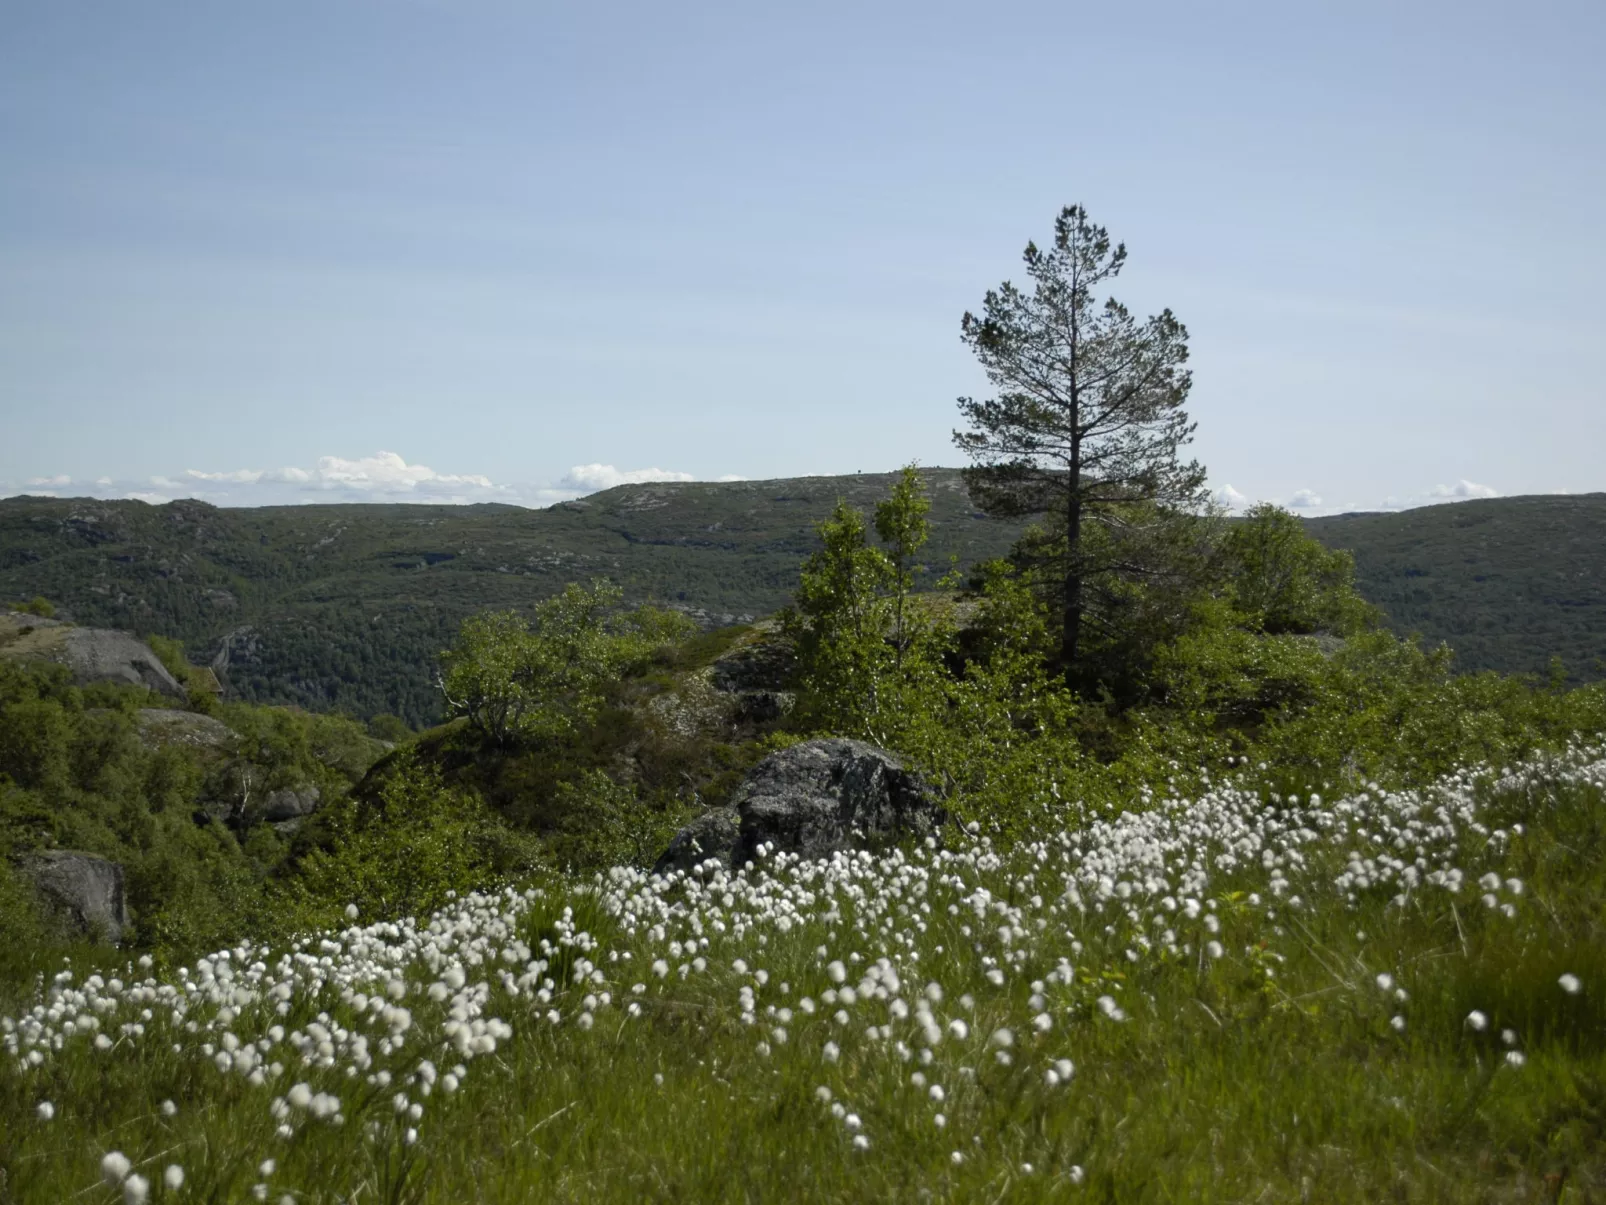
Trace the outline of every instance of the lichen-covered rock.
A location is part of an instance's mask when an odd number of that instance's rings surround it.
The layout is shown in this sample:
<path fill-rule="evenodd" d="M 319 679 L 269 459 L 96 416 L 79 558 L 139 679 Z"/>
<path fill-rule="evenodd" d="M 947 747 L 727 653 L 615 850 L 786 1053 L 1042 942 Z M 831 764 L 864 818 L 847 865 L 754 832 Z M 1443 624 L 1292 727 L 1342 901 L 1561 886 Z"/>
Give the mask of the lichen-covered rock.
<path fill-rule="evenodd" d="M 22 862 L 21 871 L 31 881 L 47 914 L 69 933 L 114 943 L 120 942 L 128 925 L 124 871 L 122 865 L 94 855 L 70 851 L 46 851 L 31 855 Z"/>
<path fill-rule="evenodd" d="M 905 836 L 928 835 L 947 819 L 945 810 L 928 784 L 889 753 L 867 743 L 841 738 L 826 738 L 804 742 L 771 755 L 755 767 L 737 789 L 727 807 L 708 812 L 678 833 L 655 869 L 685 869 L 714 857 L 734 868 L 761 857 L 761 846 L 815 860 L 842 849 L 878 846 Z"/>
<path fill-rule="evenodd" d="M 768 632 L 758 640 L 739 646 L 715 661 L 711 667 L 711 683 L 714 689 L 732 698 L 731 718 L 739 724 L 763 725 L 779 719 L 790 711 L 795 701 L 795 695 L 787 688 L 795 671 L 795 657 L 791 646 L 772 632 Z"/>
<path fill-rule="evenodd" d="M 788 686 L 795 668 L 795 656 L 788 642 L 767 633 L 763 638 L 741 645 L 717 659 L 712 666 L 714 687 L 725 692 L 768 691 L 783 690 Z"/>
<path fill-rule="evenodd" d="M 237 739 L 237 735 L 223 723 L 212 717 L 189 711 L 149 708 L 139 710 L 136 717 L 140 739 L 149 749 L 175 745 L 199 750 L 225 750 L 231 747 Z"/>

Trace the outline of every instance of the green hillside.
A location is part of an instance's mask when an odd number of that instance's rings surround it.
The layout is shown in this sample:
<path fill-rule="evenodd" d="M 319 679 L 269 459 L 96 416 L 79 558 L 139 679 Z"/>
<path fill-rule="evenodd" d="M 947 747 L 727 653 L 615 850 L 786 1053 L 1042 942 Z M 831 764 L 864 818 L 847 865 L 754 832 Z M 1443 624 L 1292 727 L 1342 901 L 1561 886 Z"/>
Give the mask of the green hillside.
<path fill-rule="evenodd" d="M 180 638 L 197 661 L 215 660 L 240 698 L 370 714 L 389 710 L 419 723 L 437 716 L 432 665 L 464 616 L 482 608 L 527 606 L 570 581 L 605 575 L 623 586 L 630 602 L 655 601 L 689 610 L 708 624 L 738 622 L 773 612 L 790 598 L 800 561 L 814 545 L 813 528 L 840 495 L 867 510 L 889 490 L 891 473 L 730 483 L 674 483 L 625 486 L 540 511 L 507 506 L 327 505 L 226 510 L 190 500 L 154 507 L 139 502 L 19 497 L 0 501 L 0 599 L 48 596 L 77 622 Z M 1606 495 L 1497 499 L 1386 514 L 1313 519 L 1308 526 L 1323 542 L 1355 552 L 1361 593 L 1385 609 L 1394 627 L 1455 646 L 1461 668 L 1543 672 L 1551 654 L 1561 654 L 1575 680 L 1598 679 L 1606 652 Z M 976 513 L 955 469 L 926 470 L 934 502 L 929 562 L 935 571 L 1004 553 L 1018 529 Z"/>
<path fill-rule="evenodd" d="M 890 489 L 892 473 L 712 484 L 676 483 L 625 486 L 539 511 L 509 506 L 342 505 L 223 509 L 190 500 L 154 507 L 138 502 L 18 497 L 0 501 L 0 599 L 47 596 L 79 623 L 178 637 L 198 663 L 214 659 L 240 697 L 369 715 L 389 710 L 417 723 L 437 717 L 433 663 L 466 615 L 485 608 L 525 607 L 573 581 L 604 575 L 624 587 L 628 602 L 652 601 L 684 609 L 713 625 L 749 620 L 783 607 L 796 583 L 798 564 L 814 545 L 814 527 L 841 496 L 868 509 Z M 925 552 L 935 571 L 1004 553 L 1017 529 L 974 512 L 956 470 L 930 470 L 933 537 Z"/>
<path fill-rule="evenodd" d="M 1456 649 L 1458 669 L 1543 673 L 1552 654 L 1560 656 L 1574 681 L 1593 681 L 1606 676 L 1601 660 L 1606 657 L 1606 493 L 1577 496 L 1529 496 L 1428 507 L 1394 514 L 1355 514 L 1309 520 L 1306 527 L 1325 544 L 1354 552 L 1360 593 L 1384 610 L 1397 633 L 1419 632 L 1432 642 L 1444 641 Z"/>

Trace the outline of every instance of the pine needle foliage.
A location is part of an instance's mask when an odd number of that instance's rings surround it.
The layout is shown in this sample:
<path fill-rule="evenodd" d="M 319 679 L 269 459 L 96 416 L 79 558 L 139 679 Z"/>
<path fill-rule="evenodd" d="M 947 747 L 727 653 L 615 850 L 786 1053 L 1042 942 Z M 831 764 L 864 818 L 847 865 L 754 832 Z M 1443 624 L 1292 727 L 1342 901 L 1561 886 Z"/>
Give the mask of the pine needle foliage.
<path fill-rule="evenodd" d="M 1056 548 L 1062 658 L 1068 683 L 1074 682 L 1091 584 L 1118 571 L 1124 559 L 1121 539 L 1091 540 L 1094 529 L 1116 538 L 1121 516 L 1140 503 L 1160 515 L 1189 513 L 1203 508 L 1205 471 L 1198 462 L 1179 459 L 1195 430 L 1183 407 L 1191 386 L 1186 327 L 1168 310 L 1140 322 L 1115 298 L 1101 298 L 1102 288 L 1121 273 L 1128 253 L 1075 204 L 1060 211 L 1049 250 L 1029 242 L 1023 256 L 1031 287 L 1027 291 L 1008 281 L 986 294 L 981 314 L 965 313 L 961 334 L 998 393 L 991 399 L 959 398 L 959 410 L 970 427 L 954 433 L 955 444 L 973 461 L 965 476 L 973 499 L 987 513 L 1002 517 L 1041 515 Z"/>

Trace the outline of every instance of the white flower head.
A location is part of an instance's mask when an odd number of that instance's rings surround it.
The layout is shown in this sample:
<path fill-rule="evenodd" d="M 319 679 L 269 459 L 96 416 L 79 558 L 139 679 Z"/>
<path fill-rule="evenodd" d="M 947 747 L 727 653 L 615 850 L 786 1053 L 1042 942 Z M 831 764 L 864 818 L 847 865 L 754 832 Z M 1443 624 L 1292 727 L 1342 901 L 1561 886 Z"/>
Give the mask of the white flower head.
<path fill-rule="evenodd" d="M 1558 983 L 1564 992 L 1575 995 L 1580 992 L 1582 984 L 1578 977 L 1571 973 L 1564 973 L 1558 978 Z"/>
<path fill-rule="evenodd" d="M 122 1152 L 113 1150 L 104 1155 L 100 1165 L 102 1177 L 109 1185 L 116 1186 L 121 1185 L 132 1169 L 131 1161 Z"/>

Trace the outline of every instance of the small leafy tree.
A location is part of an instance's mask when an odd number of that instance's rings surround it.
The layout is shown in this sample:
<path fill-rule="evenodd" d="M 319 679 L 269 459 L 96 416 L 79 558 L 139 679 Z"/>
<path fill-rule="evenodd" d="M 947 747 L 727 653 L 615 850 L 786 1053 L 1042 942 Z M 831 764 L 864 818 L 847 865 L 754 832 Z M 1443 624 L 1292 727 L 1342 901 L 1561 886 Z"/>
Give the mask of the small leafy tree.
<path fill-rule="evenodd" d="M 866 522 L 862 513 L 839 499 L 830 517 L 817 526 L 823 546 L 804 562 L 793 604 L 782 613 L 782 627 L 797 652 L 800 683 L 826 727 L 858 733 L 877 711 L 880 687 L 893 666 L 893 650 L 888 638 L 892 628 L 892 611 L 885 592 L 894 575 L 893 564 L 883 552 L 869 545 Z"/>
<path fill-rule="evenodd" d="M 982 315 L 964 314 L 962 336 L 999 392 L 992 400 L 958 399 L 970 429 L 953 433 L 957 445 L 973 462 L 966 475 L 972 498 L 988 513 L 1003 516 L 1044 515 L 1060 617 L 1061 656 L 1068 685 L 1076 680 L 1085 620 L 1090 608 L 1089 584 L 1125 570 L 1132 576 L 1123 527 L 1138 512 L 1154 523 L 1203 508 L 1205 469 L 1178 456 L 1195 431 L 1183 408 L 1190 386 L 1186 328 L 1167 310 L 1140 323 L 1115 299 L 1098 300 L 1099 287 L 1119 274 L 1126 260 L 1125 245 L 1113 246 L 1105 229 L 1092 224 L 1082 206 L 1069 206 L 1056 219 L 1053 247 L 1046 252 L 1029 242 L 1023 258 L 1034 288 L 1028 293 L 1008 282 L 986 294 Z M 1100 527 L 1103 540 L 1089 538 Z"/>
<path fill-rule="evenodd" d="M 568 738 L 596 715 L 608 687 L 627 666 L 659 646 L 684 637 L 692 625 L 686 617 L 645 607 L 622 615 L 615 610 L 622 592 L 600 580 L 587 588 L 571 582 L 561 594 L 536 604 L 531 621 L 512 611 L 482 613 L 464 621 L 457 643 L 443 654 L 438 684 L 451 715 L 465 717 L 486 740 L 503 747 L 517 741 L 552 742 Z"/>
<path fill-rule="evenodd" d="M 1271 634 L 1325 631 L 1346 635 L 1374 622 L 1375 610 L 1355 593 L 1353 559 L 1348 552 L 1328 549 L 1306 532 L 1298 517 L 1269 503 L 1252 507 L 1241 520 L 1229 526 L 1220 548 L 1235 610 L 1261 630 Z"/>
<path fill-rule="evenodd" d="M 913 559 L 929 538 L 928 514 L 932 505 L 916 468 L 912 463 L 903 469 L 889 497 L 876 505 L 874 519 L 877 535 L 886 547 L 887 576 L 892 595 L 891 639 L 895 662 L 901 665 L 914 638 L 910 600 L 917 574 L 925 569 Z"/>
<path fill-rule="evenodd" d="M 824 545 L 803 564 L 793 605 L 782 614 L 783 629 L 797 650 L 801 682 L 822 726 L 842 732 L 879 739 L 889 692 L 903 680 L 929 673 L 939 658 L 944 629 L 929 607 L 913 596 L 917 576 L 924 569 L 915 559 L 927 540 L 930 502 L 916 467 L 905 467 L 889 496 L 876 506 L 873 525 L 886 550 L 871 546 L 865 516 L 840 499 L 831 516 L 817 527 Z"/>

